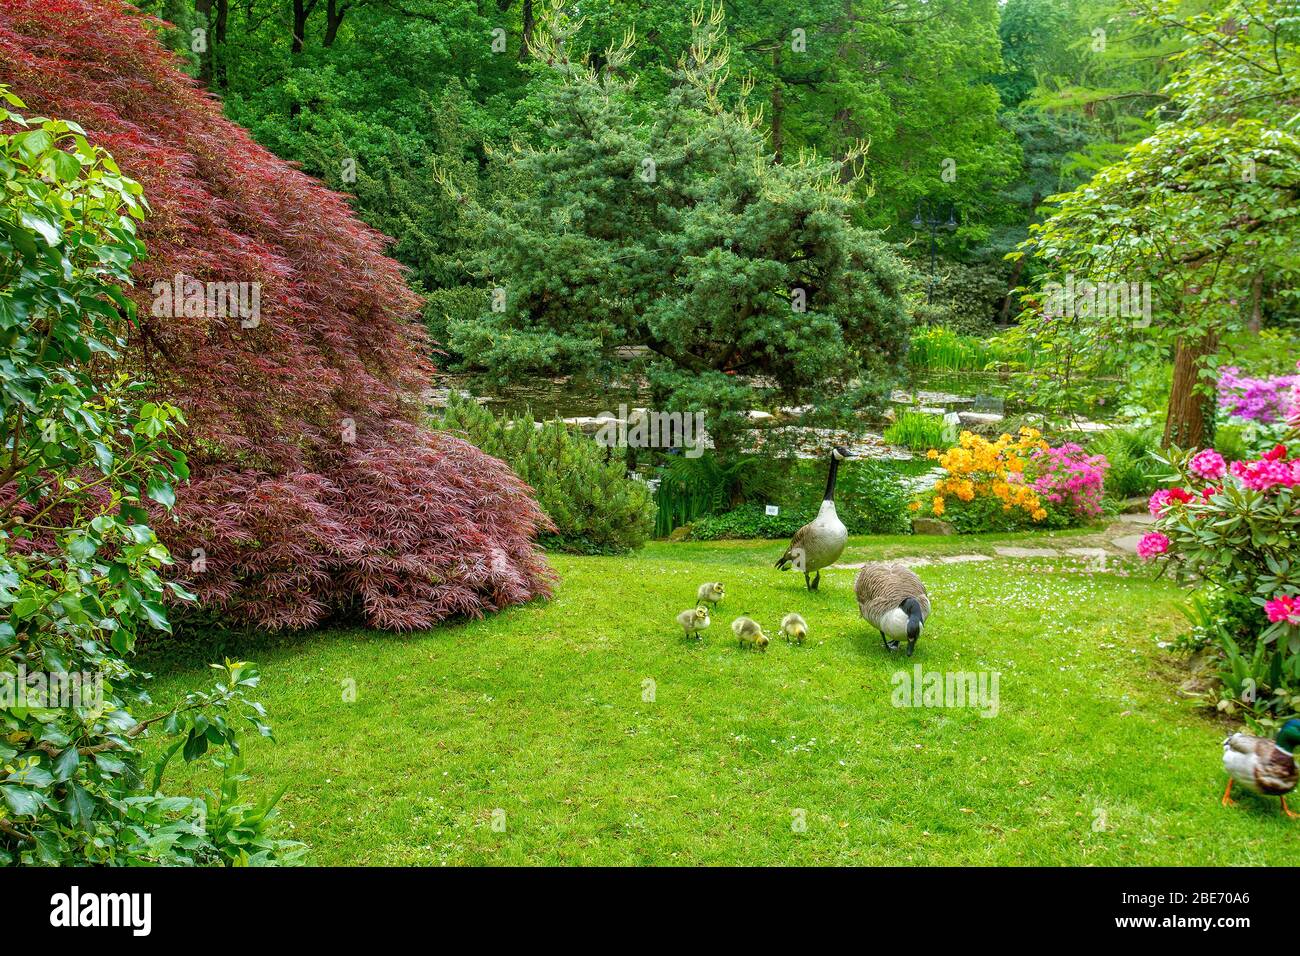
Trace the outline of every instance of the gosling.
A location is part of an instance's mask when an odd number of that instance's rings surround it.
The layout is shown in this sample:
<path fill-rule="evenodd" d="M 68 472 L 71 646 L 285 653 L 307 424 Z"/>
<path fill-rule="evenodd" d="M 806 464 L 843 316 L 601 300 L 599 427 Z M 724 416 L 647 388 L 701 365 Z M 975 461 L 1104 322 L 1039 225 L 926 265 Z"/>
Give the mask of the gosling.
<path fill-rule="evenodd" d="M 743 648 L 754 649 L 765 652 L 770 641 L 763 633 L 760 625 L 749 617 L 741 616 L 732 622 L 731 628 L 738 638 L 739 645 Z"/>
<path fill-rule="evenodd" d="M 780 627 L 788 642 L 792 641 L 800 645 L 804 644 L 807 634 L 807 623 L 798 613 L 788 613 L 782 619 Z"/>
<path fill-rule="evenodd" d="M 712 582 L 699 585 L 697 592 L 697 603 L 702 604 L 715 605 L 721 602 L 725 596 L 725 590 L 723 584 L 718 582 Z"/>
<path fill-rule="evenodd" d="M 676 621 L 684 630 L 685 637 L 689 638 L 693 633 L 698 641 L 702 638 L 699 632 L 707 629 L 710 625 L 709 610 L 703 606 L 681 611 L 676 617 Z"/>

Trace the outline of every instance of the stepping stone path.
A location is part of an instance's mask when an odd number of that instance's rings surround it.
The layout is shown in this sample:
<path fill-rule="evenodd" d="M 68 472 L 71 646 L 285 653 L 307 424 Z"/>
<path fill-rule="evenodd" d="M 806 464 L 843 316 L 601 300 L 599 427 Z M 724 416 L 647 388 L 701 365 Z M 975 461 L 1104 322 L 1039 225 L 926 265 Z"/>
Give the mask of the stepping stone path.
<path fill-rule="evenodd" d="M 1079 544 L 1061 547 L 1040 545 L 993 545 L 992 554 L 975 552 L 959 554 L 924 556 L 917 555 L 883 559 L 908 567 L 919 567 L 942 564 L 959 564 L 999 560 L 1076 559 L 1091 563 L 1097 570 L 1108 570 L 1110 560 L 1125 561 L 1129 555 L 1135 555 L 1138 542 L 1143 538 L 1143 533 L 1133 533 L 1133 528 L 1151 524 L 1150 515 L 1123 515 L 1097 535 L 1081 539 L 1099 541 L 1101 545 L 1083 546 Z M 871 562 L 831 564 L 832 569 L 856 570 Z"/>

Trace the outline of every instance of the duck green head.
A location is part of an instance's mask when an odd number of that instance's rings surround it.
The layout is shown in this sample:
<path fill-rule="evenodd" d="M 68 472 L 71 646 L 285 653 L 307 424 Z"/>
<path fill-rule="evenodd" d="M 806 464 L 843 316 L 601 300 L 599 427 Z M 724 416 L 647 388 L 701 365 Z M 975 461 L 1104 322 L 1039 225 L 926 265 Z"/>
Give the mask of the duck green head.
<path fill-rule="evenodd" d="M 1291 719 L 1284 724 L 1277 735 L 1276 742 L 1277 746 L 1286 751 L 1293 754 L 1300 748 L 1300 719 Z"/>

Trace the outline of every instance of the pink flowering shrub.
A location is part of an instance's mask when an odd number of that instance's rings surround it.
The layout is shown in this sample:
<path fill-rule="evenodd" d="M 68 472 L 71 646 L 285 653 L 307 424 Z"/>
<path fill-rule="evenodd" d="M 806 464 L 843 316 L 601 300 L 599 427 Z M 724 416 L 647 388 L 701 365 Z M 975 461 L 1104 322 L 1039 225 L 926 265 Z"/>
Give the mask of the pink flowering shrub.
<path fill-rule="evenodd" d="M 1143 536 L 1137 547 L 1137 554 L 1145 560 L 1149 560 L 1168 551 L 1170 544 L 1170 539 L 1164 534 L 1160 532 L 1150 532 Z"/>
<path fill-rule="evenodd" d="M 1092 519 L 1102 515 L 1102 501 L 1105 477 L 1110 464 L 1104 455 L 1089 455 L 1076 443 L 1067 443 L 1060 446 L 1035 450 L 1031 454 L 1034 490 L 1049 511 L 1062 512 L 1073 518 Z"/>
<path fill-rule="evenodd" d="M 1172 452 L 1166 462 L 1177 475 L 1177 481 L 1153 494 L 1148 507 L 1157 522 L 1137 547 L 1143 560 L 1168 562 L 1178 575 L 1195 578 L 1246 611 L 1211 621 L 1204 631 L 1223 653 L 1223 690 L 1217 706 L 1225 711 L 1243 707 L 1266 723 L 1284 718 L 1300 709 L 1300 432 L 1300 428 L 1259 458 L 1228 463 L 1214 451 Z"/>
<path fill-rule="evenodd" d="M 1232 366 L 1221 367 L 1218 385 L 1218 406 L 1231 416 L 1267 424 L 1286 420 L 1293 406 L 1295 390 L 1300 384 L 1300 375 L 1257 378 L 1242 376 L 1239 368 Z"/>

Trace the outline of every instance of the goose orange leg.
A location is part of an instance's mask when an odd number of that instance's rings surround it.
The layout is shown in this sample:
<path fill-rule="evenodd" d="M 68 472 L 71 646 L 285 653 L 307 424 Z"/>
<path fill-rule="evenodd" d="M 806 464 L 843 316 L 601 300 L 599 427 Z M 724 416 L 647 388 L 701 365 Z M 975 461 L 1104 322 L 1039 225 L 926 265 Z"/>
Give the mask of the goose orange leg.
<path fill-rule="evenodd" d="M 1300 815 L 1290 809 L 1287 805 L 1285 796 L 1280 797 L 1281 808 L 1288 818 L 1295 819 L 1300 818 Z"/>
<path fill-rule="evenodd" d="M 1225 791 L 1222 798 L 1221 803 L 1224 806 L 1230 806 L 1235 805 L 1235 801 L 1232 800 L 1230 796 L 1234 782 L 1233 778 L 1229 777 Z"/>

